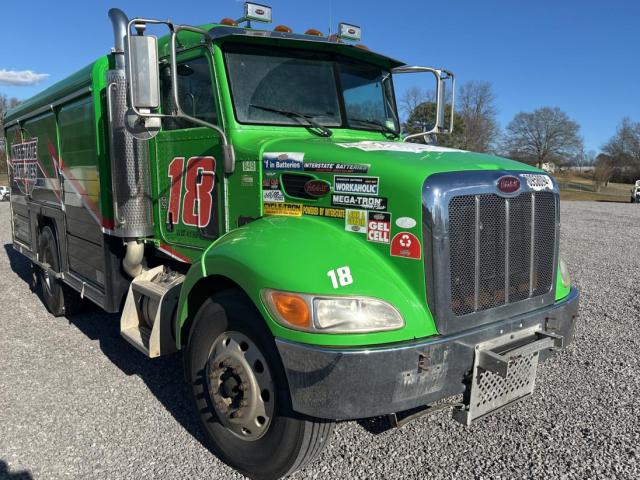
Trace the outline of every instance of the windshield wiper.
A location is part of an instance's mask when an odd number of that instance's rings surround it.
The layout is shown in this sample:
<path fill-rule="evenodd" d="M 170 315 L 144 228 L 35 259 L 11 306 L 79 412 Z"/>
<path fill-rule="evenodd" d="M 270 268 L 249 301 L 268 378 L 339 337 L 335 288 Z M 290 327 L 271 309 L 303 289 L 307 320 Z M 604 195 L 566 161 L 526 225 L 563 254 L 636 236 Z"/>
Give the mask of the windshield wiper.
<path fill-rule="evenodd" d="M 292 111 L 285 110 L 272 107 L 254 104 L 249 104 L 249 106 L 258 109 L 266 111 L 280 114 L 290 118 L 297 118 L 305 120 L 309 126 L 313 127 L 318 134 L 323 137 L 330 137 L 333 132 L 328 128 L 313 120 L 314 115 L 304 114 Z"/>
<path fill-rule="evenodd" d="M 398 133 L 383 123 L 379 121 L 371 119 L 353 118 L 349 118 L 350 124 L 352 122 L 356 122 L 367 125 L 377 126 L 381 132 L 390 134 L 397 138 L 399 135 Z"/>

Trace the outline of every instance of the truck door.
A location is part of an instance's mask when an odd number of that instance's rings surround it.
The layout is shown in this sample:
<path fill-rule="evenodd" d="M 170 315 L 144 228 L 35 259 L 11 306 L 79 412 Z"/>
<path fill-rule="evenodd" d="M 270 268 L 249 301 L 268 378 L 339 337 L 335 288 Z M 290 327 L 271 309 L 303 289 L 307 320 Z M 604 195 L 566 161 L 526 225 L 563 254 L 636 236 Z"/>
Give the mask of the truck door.
<path fill-rule="evenodd" d="M 161 235 L 164 241 L 169 244 L 203 249 L 221 234 L 223 203 L 223 177 L 224 165 L 220 137 L 212 129 L 200 126 L 181 118 L 164 118 L 161 132 L 156 136 L 156 151 L 159 219 Z M 186 52 L 178 59 L 178 90 L 181 109 L 190 115 L 213 124 L 219 124 L 220 114 L 210 57 L 204 49 Z M 170 68 L 166 67 L 161 72 L 162 109 L 165 114 L 174 109 L 171 85 Z"/>

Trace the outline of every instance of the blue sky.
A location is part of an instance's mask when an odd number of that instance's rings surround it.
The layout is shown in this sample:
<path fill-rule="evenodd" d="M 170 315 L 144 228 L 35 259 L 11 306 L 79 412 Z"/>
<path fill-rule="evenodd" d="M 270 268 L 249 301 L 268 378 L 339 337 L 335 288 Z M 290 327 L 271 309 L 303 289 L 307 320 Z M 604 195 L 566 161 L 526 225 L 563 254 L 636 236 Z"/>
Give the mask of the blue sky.
<path fill-rule="evenodd" d="M 456 73 L 458 81 L 485 80 L 493 83 L 502 128 L 518 111 L 529 111 L 540 106 L 558 106 L 580 123 L 587 148 L 597 150 L 615 131 L 617 124 L 625 115 L 640 122 L 640 24 L 640 2 L 633 0 L 522 0 L 394 0 L 389 2 L 354 0 L 274 0 L 267 3 L 273 6 L 274 23 L 284 23 L 299 32 L 311 27 L 326 31 L 340 21 L 351 22 L 362 26 L 364 43 L 372 49 L 409 63 L 449 68 Z M 19 2 L 14 0 L 3 2 L 3 20 L 0 32 L 0 72 L 29 70 L 49 76 L 36 86 L 8 86 L 0 82 L 0 93 L 24 99 L 89 63 L 98 56 L 108 52 L 112 44 L 111 28 L 106 15 L 110 6 L 120 7 L 130 16 L 168 18 L 179 23 L 201 24 L 228 16 L 241 17 L 243 2 L 235 0 L 187 0 L 180 2 L 165 0 L 94 0 L 82 2 L 68 0 Z"/>

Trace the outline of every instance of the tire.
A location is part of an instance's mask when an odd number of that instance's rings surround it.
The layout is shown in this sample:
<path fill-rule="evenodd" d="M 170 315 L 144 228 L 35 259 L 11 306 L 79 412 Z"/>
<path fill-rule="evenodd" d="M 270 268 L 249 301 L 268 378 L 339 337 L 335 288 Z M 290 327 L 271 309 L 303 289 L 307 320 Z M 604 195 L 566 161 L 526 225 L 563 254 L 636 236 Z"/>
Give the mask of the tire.
<path fill-rule="evenodd" d="M 36 266 L 36 273 L 38 280 L 39 288 L 42 300 L 50 313 L 57 317 L 76 313 L 80 311 L 82 306 L 82 300 L 77 292 L 63 283 L 61 279 L 52 278 L 44 269 Z M 40 261 L 49 264 L 54 271 L 60 272 L 60 263 L 58 246 L 55 235 L 50 226 L 45 226 L 41 231 L 38 240 L 38 249 Z"/>
<path fill-rule="evenodd" d="M 302 416 L 293 412 L 286 378 L 273 337 L 260 314 L 242 291 L 228 290 L 209 298 L 198 311 L 189 335 L 185 360 L 186 376 L 192 388 L 195 408 L 209 448 L 224 462 L 253 479 L 266 480 L 279 478 L 301 468 L 315 459 L 329 442 L 333 432 L 334 422 Z"/>

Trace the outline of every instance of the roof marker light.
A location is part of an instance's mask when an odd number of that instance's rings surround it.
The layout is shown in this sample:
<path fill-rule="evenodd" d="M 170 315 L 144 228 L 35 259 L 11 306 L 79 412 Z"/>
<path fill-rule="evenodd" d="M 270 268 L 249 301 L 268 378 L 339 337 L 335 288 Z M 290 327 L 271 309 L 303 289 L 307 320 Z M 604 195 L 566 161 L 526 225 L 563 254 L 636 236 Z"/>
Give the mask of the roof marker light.
<path fill-rule="evenodd" d="M 338 37 L 346 40 L 357 41 L 361 41 L 361 28 L 357 26 L 344 23 L 340 23 L 338 30 Z"/>
<path fill-rule="evenodd" d="M 274 28 L 274 31 L 286 33 L 292 33 L 293 31 L 291 28 L 285 25 L 279 25 Z"/>
<path fill-rule="evenodd" d="M 362 44 L 356 44 L 355 47 L 366 51 L 370 51 L 370 50 L 366 45 Z"/>
<path fill-rule="evenodd" d="M 323 34 L 321 31 L 311 28 L 305 31 L 305 35 L 318 36 L 323 36 Z"/>
<path fill-rule="evenodd" d="M 238 22 L 230 18 L 223 18 L 220 22 L 221 25 L 234 26 L 238 26 Z"/>

